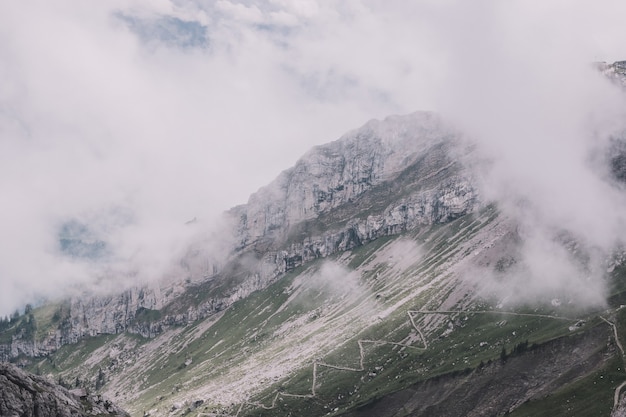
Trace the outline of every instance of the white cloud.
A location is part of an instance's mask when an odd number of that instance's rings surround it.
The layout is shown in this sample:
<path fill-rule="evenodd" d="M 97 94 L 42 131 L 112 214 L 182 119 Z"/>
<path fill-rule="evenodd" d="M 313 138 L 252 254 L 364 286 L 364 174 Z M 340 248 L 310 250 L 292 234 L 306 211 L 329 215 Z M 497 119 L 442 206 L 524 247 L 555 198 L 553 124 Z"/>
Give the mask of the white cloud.
<path fill-rule="evenodd" d="M 608 83 L 590 64 L 598 50 L 594 35 L 608 31 L 598 13 L 585 14 L 590 8 L 575 1 L 565 9 L 560 2 L 529 6 L 521 2 L 512 2 L 506 7 L 481 1 L 483 6 L 465 10 L 466 20 L 453 22 L 458 35 L 448 38 L 448 48 L 459 60 L 459 66 L 447 79 L 450 89 L 441 98 L 441 108 L 481 142 L 483 151 L 496 158 L 496 165 L 488 181 L 498 199 L 511 190 L 514 198 L 528 197 L 549 223 L 571 228 L 606 246 L 617 238 L 616 224 L 623 223 L 621 209 L 624 197 L 617 189 L 608 185 L 589 162 L 589 154 L 614 129 L 624 126 L 624 95 Z M 614 33 L 617 38 L 626 35 L 626 30 L 618 27 Z M 625 8 L 612 2 L 605 2 L 613 6 L 613 12 Z"/>
<path fill-rule="evenodd" d="M 501 2 L 484 1 L 460 5 L 458 16 L 449 16 L 445 8 L 436 11 L 443 16 L 440 26 L 431 28 L 447 54 L 456 58 L 457 65 L 448 67 L 445 79 L 447 86 L 437 97 L 438 108 L 478 142 L 480 152 L 494 162 L 484 179 L 486 196 L 499 202 L 503 209 L 518 220 L 531 236 L 540 236 L 544 239 L 528 239 L 521 254 L 527 266 L 517 283 L 504 283 L 514 293 L 536 295 L 557 290 L 567 292 L 596 305 L 604 292 L 606 283 L 601 274 L 601 256 L 594 260 L 593 274 L 583 270 L 560 251 L 557 244 L 548 242 L 558 229 L 566 229 L 590 248 L 608 253 L 626 233 L 626 218 L 623 211 L 626 201 L 623 191 L 607 180 L 606 168 L 599 167 L 592 154 L 606 152 L 609 136 L 626 128 L 625 94 L 608 82 L 591 64 L 603 52 L 605 59 L 617 59 L 625 50 L 616 40 L 626 35 L 626 29 L 609 15 L 626 11 L 626 7 L 620 3 L 608 1 L 591 6 L 583 2 Z M 600 45 L 599 39 L 609 40 Z"/>
<path fill-rule="evenodd" d="M 311 18 L 316 16 L 320 11 L 320 5 L 318 1 L 312 0 L 270 0 L 269 3 L 277 6 L 282 12 L 291 13 L 297 16 L 307 18 Z"/>
<path fill-rule="evenodd" d="M 219 0 L 216 4 L 216 8 L 228 14 L 237 20 L 249 23 L 260 23 L 264 21 L 264 17 L 262 12 L 256 5 L 246 6 L 240 3 L 234 3 L 227 0 Z"/>
<path fill-rule="evenodd" d="M 294 27 L 298 25 L 299 21 L 298 17 L 282 10 L 275 12 L 269 12 L 269 18 L 270 24 L 274 24 L 279 26 Z"/>

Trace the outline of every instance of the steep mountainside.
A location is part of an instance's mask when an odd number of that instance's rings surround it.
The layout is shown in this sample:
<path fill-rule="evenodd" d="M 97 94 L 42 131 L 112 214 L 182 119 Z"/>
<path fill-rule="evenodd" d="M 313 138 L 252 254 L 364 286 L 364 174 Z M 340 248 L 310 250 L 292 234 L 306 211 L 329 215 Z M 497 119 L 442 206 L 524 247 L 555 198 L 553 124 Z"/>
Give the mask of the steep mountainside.
<path fill-rule="evenodd" d="M 312 149 L 292 168 L 284 172 L 271 184 L 252 195 L 247 205 L 235 208 L 230 212 L 239 219 L 238 242 L 241 247 L 255 245 L 261 247 L 271 241 L 274 248 L 281 248 L 287 240 L 299 242 L 312 236 L 293 227 L 304 221 L 315 219 L 349 203 L 355 203 L 363 194 L 399 179 L 407 196 L 387 192 L 392 201 L 385 202 L 378 196 L 351 208 L 351 212 L 332 219 L 335 223 L 346 222 L 364 210 L 371 210 L 371 214 L 379 214 L 385 207 L 371 207 L 377 204 L 389 204 L 415 193 L 422 197 L 419 205 L 414 201 L 407 202 L 412 206 L 401 210 L 417 210 L 411 221 L 426 224 L 447 220 L 448 215 L 459 215 L 471 209 L 470 197 L 449 205 L 446 200 L 473 193 L 466 174 L 460 176 L 459 162 L 452 151 L 457 142 L 456 134 L 433 113 L 417 113 L 406 117 L 391 117 L 382 122 L 375 120 L 335 142 Z M 412 214 L 396 213 L 396 217 L 376 219 L 381 227 L 406 227 L 402 219 Z M 375 225 L 370 234 L 381 232 Z M 404 178 L 409 171 L 412 178 Z M 443 178 L 448 180 L 447 184 L 441 183 Z M 397 207 L 388 207 L 393 212 Z"/>
<path fill-rule="evenodd" d="M 197 242 L 181 262 L 186 274 L 107 297 L 88 297 L 37 307 L 0 324 L 0 358 L 111 397 L 135 416 L 414 416 L 514 416 L 626 415 L 624 350 L 626 318 L 626 256 L 620 248 L 605 254 L 586 246 L 566 230 L 549 230 L 549 240 L 586 281 L 593 270 L 592 260 L 599 258 L 607 294 L 606 304 L 579 304 L 580 292 L 548 286 L 528 304 L 493 289 L 511 284 L 523 292 L 527 267 L 523 253 L 527 231 L 495 203 L 483 200 L 474 171 L 474 148 L 435 114 L 422 112 L 370 122 L 332 143 L 314 148 L 267 186 L 224 215 L 225 234 L 220 256 Z M 618 137 L 599 158 L 616 180 L 607 181 L 608 186 L 622 189 L 623 148 Z M 625 78 L 621 62 L 599 68 L 618 82 Z M 552 271 L 542 272 L 548 280 Z"/>

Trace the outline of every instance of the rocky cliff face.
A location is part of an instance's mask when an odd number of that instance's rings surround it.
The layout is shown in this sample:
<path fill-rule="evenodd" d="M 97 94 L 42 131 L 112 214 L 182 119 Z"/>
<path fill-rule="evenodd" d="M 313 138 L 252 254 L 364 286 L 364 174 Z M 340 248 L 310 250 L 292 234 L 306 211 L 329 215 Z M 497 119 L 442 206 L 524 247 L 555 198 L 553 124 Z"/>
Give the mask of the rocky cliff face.
<path fill-rule="evenodd" d="M 470 151 L 461 144 L 457 134 L 432 113 L 415 113 L 407 116 L 394 116 L 381 121 L 373 121 L 330 144 L 314 148 L 296 163 L 295 167 L 282 173 L 277 180 L 250 197 L 248 204 L 234 208 L 228 213 L 237 220 L 236 240 L 238 252 L 250 250 L 263 254 L 265 267 L 259 268 L 262 279 L 269 279 L 312 260 L 355 247 L 380 237 L 403 232 L 419 226 L 445 222 L 473 211 L 480 203 L 472 176 L 464 166 L 464 159 Z"/>
<path fill-rule="evenodd" d="M 436 147 L 453 140 L 456 134 L 433 113 L 415 113 L 407 116 L 394 116 L 381 121 L 374 120 L 334 142 L 314 148 L 301 158 L 294 167 L 282 173 L 275 181 L 251 196 L 247 204 L 232 209 L 230 213 L 238 219 L 237 240 L 241 249 L 271 239 L 281 239 L 294 226 L 302 222 L 314 219 L 347 204 L 353 203 L 366 192 L 384 183 L 392 182 L 417 161 Z M 438 155 L 439 161 L 446 156 Z"/>
<path fill-rule="evenodd" d="M 128 417 L 128 414 L 109 401 L 98 395 L 89 395 L 83 390 L 70 391 L 49 381 L 45 378 L 30 374 L 10 364 L 0 363 L 0 415 L 7 417 L 62 417 L 97 416 L 123 416 Z"/>

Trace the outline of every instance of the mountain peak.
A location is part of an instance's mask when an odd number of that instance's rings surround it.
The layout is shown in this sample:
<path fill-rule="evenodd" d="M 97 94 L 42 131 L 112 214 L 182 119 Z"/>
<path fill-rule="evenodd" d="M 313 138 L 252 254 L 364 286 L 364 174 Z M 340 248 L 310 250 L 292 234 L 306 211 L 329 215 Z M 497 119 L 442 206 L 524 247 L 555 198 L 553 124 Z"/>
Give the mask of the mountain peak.
<path fill-rule="evenodd" d="M 281 173 L 278 178 L 251 196 L 247 204 L 235 208 L 230 212 L 240 218 L 242 223 L 240 240 L 243 246 L 252 244 L 260 239 L 273 238 L 285 233 L 290 226 L 312 219 L 357 199 L 367 191 L 387 181 L 391 181 L 431 150 L 444 145 L 451 147 L 458 139 L 453 129 L 442 121 L 437 114 L 429 112 L 416 112 L 405 116 L 391 116 L 382 120 L 371 120 L 361 127 L 347 133 L 337 140 L 324 145 L 316 146 L 299 159 L 293 167 Z"/>

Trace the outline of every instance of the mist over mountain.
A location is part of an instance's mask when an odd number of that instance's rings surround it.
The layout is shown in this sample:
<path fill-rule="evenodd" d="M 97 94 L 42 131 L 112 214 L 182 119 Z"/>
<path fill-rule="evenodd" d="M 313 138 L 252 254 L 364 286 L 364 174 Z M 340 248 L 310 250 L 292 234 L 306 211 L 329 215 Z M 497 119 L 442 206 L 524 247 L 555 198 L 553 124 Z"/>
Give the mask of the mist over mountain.
<path fill-rule="evenodd" d="M 91 7 L 69 0 L 55 7 L 40 1 L 0 6 L 0 178 L 4 204 L 0 205 L 0 360 L 19 366 L 3 365 L 0 381 L 1 406 L 20 415 L 122 413 L 113 402 L 137 416 L 492 416 L 626 415 L 624 344 L 626 284 L 626 113 L 623 7 L 618 1 L 550 3 L 356 1 L 348 3 L 268 0 L 197 2 L 116 1 Z M 73 387 L 73 394 L 50 382 Z"/>
<path fill-rule="evenodd" d="M 0 50 L 5 87 L 1 97 L 3 224 L 0 314 L 7 315 L 26 304 L 83 292 L 83 288 L 104 292 L 132 281 L 156 282 L 174 270 L 190 241 L 204 240 L 205 233 L 220 233 L 220 213 L 244 201 L 313 146 L 333 139 L 370 119 L 423 110 L 434 110 L 465 134 L 471 135 L 496 165 L 490 179 L 501 178 L 487 187 L 503 194 L 512 189 L 524 195 L 535 191 L 550 200 L 554 187 L 560 189 L 552 219 L 571 207 L 609 212 L 602 198 L 584 198 L 598 206 L 574 204 L 576 197 L 553 173 L 561 171 L 564 184 L 588 153 L 588 129 L 598 129 L 598 140 L 619 129 L 620 95 L 596 76 L 590 62 L 621 60 L 624 29 L 618 17 L 624 6 L 617 1 L 603 1 L 598 7 L 581 2 L 539 5 L 519 1 L 505 5 L 487 1 L 469 6 L 460 1 L 415 3 L 366 1 L 347 4 L 322 4 L 316 1 L 171 2 L 121 1 L 89 8 L 69 0 L 60 8 L 38 3 L 3 6 Z M 82 224 L 90 232 L 83 248 L 77 240 L 60 242 L 65 224 Z M 603 241 L 612 229 L 590 224 Z M 203 229 L 184 226 L 195 217 Z M 594 176 L 577 182 L 593 188 Z M 564 169 L 551 170 L 556 159 Z"/>

